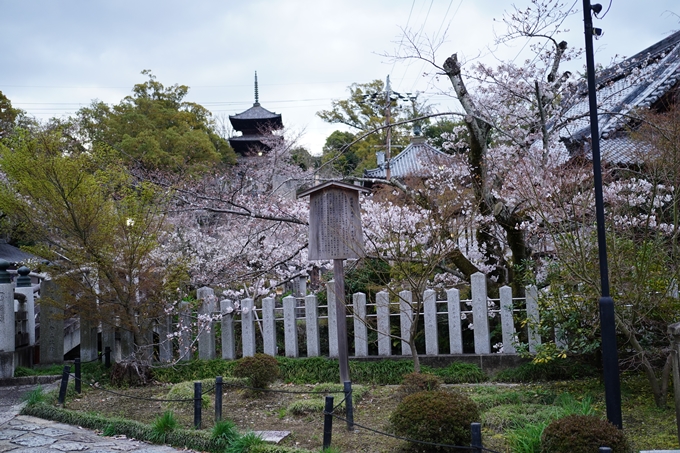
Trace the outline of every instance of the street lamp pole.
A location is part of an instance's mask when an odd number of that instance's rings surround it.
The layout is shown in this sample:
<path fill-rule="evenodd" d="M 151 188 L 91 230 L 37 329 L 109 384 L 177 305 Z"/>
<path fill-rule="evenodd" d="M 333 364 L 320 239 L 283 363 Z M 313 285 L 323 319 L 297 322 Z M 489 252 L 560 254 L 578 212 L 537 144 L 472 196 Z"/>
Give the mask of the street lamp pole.
<path fill-rule="evenodd" d="M 585 31 L 585 42 L 591 130 L 591 142 L 594 178 L 598 245 L 599 254 L 601 285 L 601 295 L 599 299 L 600 321 L 606 408 L 608 421 L 622 429 L 620 379 L 619 374 L 614 307 L 614 303 L 610 295 L 606 241 L 600 148 L 599 136 L 593 44 L 593 34 L 601 35 L 601 30 L 593 28 L 592 13 L 601 11 L 601 5 L 596 4 L 591 7 L 590 0 L 583 0 L 583 8 Z"/>

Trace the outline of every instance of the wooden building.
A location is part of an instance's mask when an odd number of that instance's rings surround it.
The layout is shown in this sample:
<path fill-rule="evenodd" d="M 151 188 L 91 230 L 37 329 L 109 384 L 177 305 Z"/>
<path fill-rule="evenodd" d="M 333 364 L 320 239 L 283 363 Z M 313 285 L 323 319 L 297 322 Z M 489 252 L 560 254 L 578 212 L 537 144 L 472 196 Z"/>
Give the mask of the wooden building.
<path fill-rule="evenodd" d="M 255 101 L 252 107 L 245 111 L 229 117 L 232 127 L 241 134 L 230 138 L 229 143 L 236 153 L 247 157 L 265 154 L 281 142 L 281 138 L 272 132 L 283 128 L 283 126 L 281 114 L 277 114 L 264 108 L 260 105 L 259 100 L 257 73 L 255 73 Z"/>

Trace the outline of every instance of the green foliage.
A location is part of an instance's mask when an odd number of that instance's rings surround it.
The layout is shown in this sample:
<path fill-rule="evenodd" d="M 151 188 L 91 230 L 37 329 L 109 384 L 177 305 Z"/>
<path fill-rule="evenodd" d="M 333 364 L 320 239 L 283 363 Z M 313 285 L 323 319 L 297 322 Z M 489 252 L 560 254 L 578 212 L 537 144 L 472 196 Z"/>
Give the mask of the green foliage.
<path fill-rule="evenodd" d="M 0 91 L 0 139 L 10 134 L 14 128 L 16 119 L 22 114 L 21 110 L 13 108 L 10 100 Z"/>
<path fill-rule="evenodd" d="M 177 363 L 171 367 L 158 367 L 152 368 L 152 375 L 153 379 L 161 382 L 175 383 L 192 380 L 200 380 L 214 378 L 217 376 L 233 376 L 233 370 L 236 364 L 234 361 L 227 361 L 219 359 L 206 361 L 202 360 L 195 360 Z"/>
<path fill-rule="evenodd" d="M 297 416 L 306 415 L 314 413 L 322 414 L 325 407 L 325 397 L 296 400 L 287 407 L 286 411 L 291 414 Z M 323 392 L 335 394 L 336 398 L 340 397 L 344 397 L 342 393 L 344 389 L 344 385 L 332 383 L 323 383 L 315 386 L 312 391 L 318 393 Z M 354 406 L 360 403 L 368 392 L 368 388 L 361 385 L 352 385 L 352 397 Z M 336 411 L 340 412 L 344 411 L 346 406 L 344 402 L 337 407 Z"/>
<path fill-rule="evenodd" d="M 397 385 L 401 383 L 404 375 L 413 372 L 413 362 L 409 360 L 383 360 L 376 362 L 350 362 L 350 370 L 353 381 L 357 382 L 384 385 Z"/>
<path fill-rule="evenodd" d="M 610 447 L 613 453 L 629 453 L 631 449 L 624 432 L 608 422 L 592 416 L 572 415 L 551 422 L 543 432 L 541 445 L 543 453 L 589 453 L 597 450 L 602 446 Z"/>
<path fill-rule="evenodd" d="M 499 432 L 509 430 L 522 428 L 526 426 L 549 422 L 562 416 L 562 410 L 558 406 L 530 403 L 525 403 L 521 404 L 513 404 L 501 405 L 493 407 L 484 412 L 483 419 L 484 426 Z"/>
<path fill-rule="evenodd" d="M 548 424 L 547 420 L 533 424 L 528 424 L 515 429 L 511 429 L 506 432 L 506 439 L 510 448 L 513 453 L 541 453 L 541 439 L 544 429 Z"/>
<path fill-rule="evenodd" d="M 321 160 L 322 164 L 331 163 L 333 169 L 341 175 L 351 175 L 355 173 L 360 161 L 358 153 L 361 145 L 355 144 L 350 145 L 357 137 L 350 132 L 336 130 L 328 136 L 324 145 Z"/>
<path fill-rule="evenodd" d="M 140 332 L 149 330 L 152 319 L 164 312 L 160 300 L 163 295 L 165 282 L 157 270 L 161 267 L 154 253 L 164 232 L 164 207 L 166 195 L 150 184 L 135 181 L 122 162 L 105 149 L 89 150 L 74 138 L 73 124 L 58 122 L 43 130 L 16 133 L 0 146 L 0 166 L 8 181 L 0 187 L 0 211 L 7 213 L 33 233 L 34 239 L 42 244 L 30 251 L 51 261 L 51 273 L 56 276 L 61 293 L 53 297 L 42 299 L 43 303 L 77 311 L 81 317 L 96 321 L 110 322 L 116 317 L 120 318 L 121 326 L 133 332 L 138 345 L 143 345 L 146 337 Z M 83 278 L 82 269 L 93 269 L 100 279 Z M 141 303 L 137 297 L 141 292 L 146 295 Z"/>
<path fill-rule="evenodd" d="M 238 360 L 234 369 L 234 376 L 249 379 L 250 385 L 257 389 L 265 389 L 279 378 L 280 374 L 280 370 L 276 358 L 262 353 L 258 353 L 251 357 L 244 357 Z"/>
<path fill-rule="evenodd" d="M 368 300 L 375 300 L 375 294 L 387 285 L 390 281 L 390 265 L 384 260 L 366 258 L 357 261 L 355 266 L 350 267 L 346 272 L 345 279 L 345 290 L 346 294 L 352 294 L 360 292 L 366 294 Z"/>
<path fill-rule="evenodd" d="M 47 367 L 43 366 L 36 366 L 35 368 L 19 367 L 15 367 L 14 377 L 36 376 L 40 376 L 44 375 L 51 376 L 60 376 L 63 371 L 63 365 L 51 365 Z"/>
<path fill-rule="evenodd" d="M 557 359 L 544 363 L 535 363 L 531 362 L 523 364 L 517 367 L 504 370 L 494 376 L 494 380 L 498 382 L 532 382 L 576 379 L 598 375 L 597 369 L 589 365 L 568 358 L 566 359 Z"/>
<path fill-rule="evenodd" d="M 103 428 L 102 433 L 103 436 L 110 437 L 117 435 L 116 431 L 115 426 L 113 423 L 109 423 Z"/>
<path fill-rule="evenodd" d="M 31 406 L 25 406 L 22 410 L 22 415 L 29 415 L 72 425 L 80 426 L 90 429 L 106 431 L 108 435 L 122 435 L 144 441 L 151 441 L 153 434 L 151 426 L 135 421 L 118 418 L 111 418 L 89 413 L 82 413 L 43 404 L 36 404 Z M 176 429 L 167 433 L 165 442 L 169 444 L 199 451 L 223 452 L 213 440 L 209 432 L 183 429 Z"/>
<path fill-rule="evenodd" d="M 173 412 L 167 411 L 161 415 L 156 417 L 151 426 L 150 440 L 155 443 L 165 443 L 167 434 L 177 429 L 178 425 L 178 422 Z"/>
<path fill-rule="evenodd" d="M 187 405 L 193 404 L 194 394 L 194 381 L 187 381 L 185 382 L 181 382 L 173 385 L 166 395 L 166 399 L 187 400 L 180 402 L 167 402 L 168 407 L 188 407 Z M 214 380 L 204 380 L 200 382 L 204 391 L 214 386 Z M 203 393 L 201 398 L 203 407 L 209 407 L 211 402 L 207 393 Z"/>
<path fill-rule="evenodd" d="M 235 425 L 232 421 L 228 420 L 219 420 L 214 426 L 211 432 L 211 436 L 214 441 L 222 450 L 234 442 L 239 436 L 239 434 Z"/>
<path fill-rule="evenodd" d="M 444 152 L 451 153 L 455 150 L 446 150 L 443 145 L 448 140 L 442 137 L 442 134 L 451 134 L 455 127 L 464 123 L 460 122 L 455 122 L 448 119 L 439 119 L 434 122 L 426 126 L 423 130 L 423 135 L 427 138 L 429 143 L 434 147 Z M 454 151 L 460 152 L 464 151 L 464 149 Z M 464 141 L 469 143 L 469 139 Z"/>
<path fill-rule="evenodd" d="M 216 126 L 210 112 L 199 104 L 184 101 L 189 89 L 183 85 L 163 86 L 150 71 L 146 70 L 141 73 L 149 77 L 148 81 L 134 86 L 132 95 L 126 97 L 118 104 L 111 107 L 102 102 L 94 102 L 90 107 L 81 109 L 77 117 L 81 130 L 94 147 L 106 147 L 114 149 L 129 164 L 140 165 L 149 170 L 166 170 L 183 173 L 203 170 L 221 162 L 235 163 L 235 154 L 226 140 L 218 135 Z"/>
<path fill-rule="evenodd" d="M 402 382 L 397 392 L 403 397 L 410 395 L 417 392 L 426 391 L 433 391 L 440 390 L 442 380 L 438 377 L 431 374 L 414 372 L 404 375 Z"/>
<path fill-rule="evenodd" d="M 478 407 L 468 396 L 458 393 L 443 391 L 424 391 L 407 396 L 397 407 L 390 417 L 390 421 L 396 434 L 415 440 L 460 446 L 469 445 L 471 440 L 470 423 L 481 421 Z M 438 451 L 434 447 L 427 451 Z"/>
<path fill-rule="evenodd" d="M 470 383 L 477 383 L 486 381 L 487 377 L 477 364 L 461 362 L 453 362 L 446 367 L 442 368 L 432 368 L 425 366 L 421 367 L 423 372 L 431 373 L 442 378 L 443 382 L 447 384 Z"/>
<path fill-rule="evenodd" d="M 236 378 L 234 371 L 238 361 L 213 360 L 209 361 L 196 360 L 177 364 L 172 367 L 152 368 L 152 376 L 155 381 L 175 383 L 186 381 L 212 379 L 216 376 L 223 376 L 224 384 L 246 385 L 245 378 Z M 285 382 L 297 384 L 311 384 L 339 381 L 339 368 L 337 360 L 321 357 L 297 358 L 275 357 L 279 367 L 280 379 Z M 413 363 L 408 360 L 380 360 L 378 361 L 350 361 L 350 372 L 353 383 L 385 385 L 400 385 L 404 375 L 413 372 Z M 423 371 L 440 377 L 447 383 L 483 382 L 486 378 L 477 365 L 458 362 L 454 362 L 444 368 L 435 368 L 423 367 Z"/>
<path fill-rule="evenodd" d="M 22 395 L 22 400 L 26 402 L 26 404 L 30 406 L 41 403 L 45 403 L 47 400 L 46 396 L 43 390 L 42 386 L 38 385 L 35 389 L 29 391 Z"/>
<path fill-rule="evenodd" d="M 491 385 L 474 387 L 470 397 L 477 403 L 481 410 L 486 411 L 494 407 L 504 405 L 541 404 L 543 405 L 552 404 L 556 398 L 555 392 L 538 387 L 534 387 L 528 388 L 524 387 L 512 388 L 499 387 Z"/>
<path fill-rule="evenodd" d="M 336 156 L 343 150 L 347 155 L 343 155 L 337 161 L 337 170 L 347 174 L 360 175 L 364 169 L 377 167 L 375 153 L 378 148 L 386 144 L 386 131 L 383 127 L 386 121 L 386 109 L 387 103 L 384 93 L 380 95 L 385 87 L 383 81 L 377 80 L 367 83 L 354 83 L 349 88 L 350 94 L 347 99 L 332 101 L 332 109 L 317 112 L 317 116 L 326 122 L 333 124 L 344 124 L 358 131 L 358 135 L 379 129 L 345 150 L 343 146 L 358 137 L 349 132 L 335 131 L 327 140 L 324 150 L 324 161 Z M 400 108 L 396 100 L 391 100 L 391 123 L 396 123 L 428 113 L 429 107 L 421 103 L 413 102 L 410 108 Z M 406 146 L 409 141 L 411 125 L 406 124 L 391 127 L 391 141 L 396 150 L 400 146 Z"/>
<path fill-rule="evenodd" d="M 263 444 L 264 442 L 259 436 L 252 432 L 249 432 L 236 438 L 224 451 L 224 453 L 243 453 L 250 452 L 252 448 L 257 446 Z"/>

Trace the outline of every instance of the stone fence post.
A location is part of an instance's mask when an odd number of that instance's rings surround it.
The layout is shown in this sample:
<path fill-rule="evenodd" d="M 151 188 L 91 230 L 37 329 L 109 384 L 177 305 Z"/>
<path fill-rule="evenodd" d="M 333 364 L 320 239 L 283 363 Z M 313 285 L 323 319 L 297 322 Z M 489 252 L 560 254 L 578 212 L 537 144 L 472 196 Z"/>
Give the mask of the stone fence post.
<path fill-rule="evenodd" d="M 199 315 L 199 319 L 197 323 L 198 329 L 198 343 L 199 359 L 204 360 L 211 360 L 215 358 L 216 351 L 215 340 L 214 323 L 211 318 L 216 310 L 216 300 L 213 289 L 208 287 L 202 287 L 197 290 L 197 298 L 202 302 L 198 311 Z"/>
<path fill-rule="evenodd" d="M 671 350 L 674 396 L 676 416 L 676 420 L 678 431 L 678 440 L 680 443 L 680 322 L 669 325 L 668 332 L 672 338 L 672 346 Z"/>
<path fill-rule="evenodd" d="M 64 355 L 64 313 L 63 309 L 56 305 L 61 302 L 61 294 L 59 288 L 54 280 L 43 280 L 41 283 L 41 303 L 40 318 L 41 322 L 40 359 L 40 364 L 62 364 Z"/>
<path fill-rule="evenodd" d="M 4 260 L 0 260 L 0 378 L 11 378 L 14 374 L 15 327 L 14 296 L 14 291 L 8 271 L 9 263 Z"/>

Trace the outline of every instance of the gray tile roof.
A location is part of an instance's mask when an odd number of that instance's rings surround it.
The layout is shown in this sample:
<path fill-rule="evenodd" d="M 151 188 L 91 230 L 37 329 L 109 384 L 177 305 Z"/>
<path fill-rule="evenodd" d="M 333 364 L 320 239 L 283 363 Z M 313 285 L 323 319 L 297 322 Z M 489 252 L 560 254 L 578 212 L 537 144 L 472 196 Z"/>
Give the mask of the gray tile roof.
<path fill-rule="evenodd" d="M 635 151 L 641 147 L 632 141 L 627 134 L 620 133 L 630 122 L 630 116 L 637 108 L 649 108 L 680 81 L 680 31 L 676 33 L 616 65 L 601 72 L 596 79 L 602 158 L 611 163 L 630 163 L 639 162 Z M 560 131 L 560 137 L 573 143 L 585 143 L 590 137 L 590 123 L 588 115 L 589 109 L 587 88 L 585 81 L 566 109 L 565 118 L 577 118 Z"/>
<path fill-rule="evenodd" d="M 418 176 L 423 176 L 426 172 L 426 167 L 433 165 L 439 165 L 447 162 L 451 160 L 450 156 L 438 150 L 425 142 L 423 138 L 414 138 L 410 144 L 399 154 L 390 160 L 391 177 Z M 375 169 L 365 170 L 364 176 L 368 178 L 373 178 L 386 179 L 386 173 L 384 164 Z"/>
<path fill-rule="evenodd" d="M 38 259 L 38 257 L 29 253 L 25 252 L 18 248 L 6 243 L 3 239 L 0 243 L 0 259 L 3 259 L 13 264 L 18 263 L 22 263 L 30 259 Z"/>
<path fill-rule="evenodd" d="M 245 111 L 235 115 L 230 115 L 230 118 L 237 119 L 251 120 L 252 119 L 270 120 L 280 118 L 282 114 L 277 114 L 266 109 L 261 107 L 259 103 L 255 103 L 253 106 Z"/>

